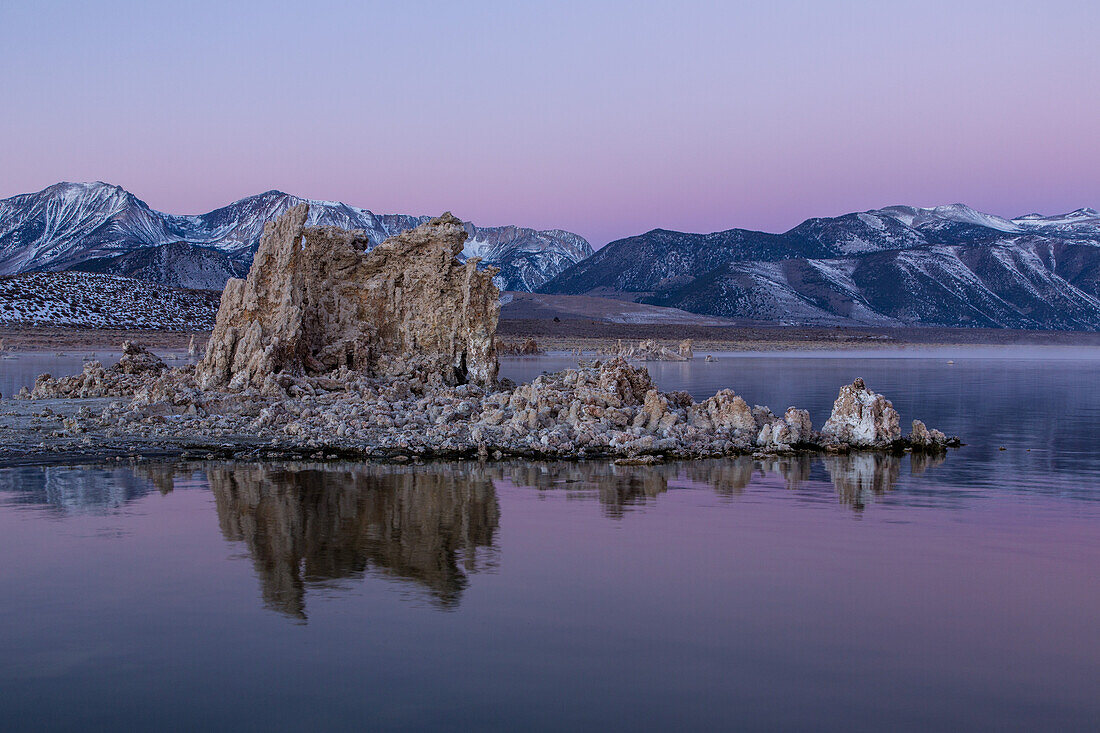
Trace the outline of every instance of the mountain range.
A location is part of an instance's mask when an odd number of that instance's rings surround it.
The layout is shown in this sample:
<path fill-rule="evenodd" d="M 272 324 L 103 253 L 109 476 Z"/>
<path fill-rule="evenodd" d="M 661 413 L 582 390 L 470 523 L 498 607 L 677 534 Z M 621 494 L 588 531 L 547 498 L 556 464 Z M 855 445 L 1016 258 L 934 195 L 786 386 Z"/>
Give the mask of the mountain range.
<path fill-rule="evenodd" d="M 383 215 L 338 202 L 308 200 L 274 190 L 239 200 L 206 214 L 186 216 L 158 212 L 122 188 L 104 183 L 62 183 L 37 192 L 0 200 L 0 276 L 35 271 L 81 270 L 133 277 L 175 287 L 221 289 L 227 278 L 247 273 L 265 223 L 301 202 L 310 203 L 309 224 L 365 230 L 372 244 L 428 221 L 429 216 Z M 465 223 L 469 236 L 461 258 L 481 257 L 484 264 L 502 268 L 497 280 L 502 289 L 529 291 L 593 252 L 590 244 L 580 236 L 560 230 L 541 231 L 514 226 L 482 227 Z"/>
<path fill-rule="evenodd" d="M 1078 330 L 1100 330 L 1100 212 L 1087 208 L 1057 216 L 1028 215 L 1009 220 L 956 204 L 931 208 L 898 206 L 829 218 L 813 218 L 780 235 L 737 228 L 704 235 L 658 229 L 611 243 L 540 286 L 538 292 L 612 296 L 714 316 L 794 324 L 837 325 L 923 325 Z"/>
<path fill-rule="evenodd" d="M 1009 220 L 956 204 L 931 208 L 897 206 L 806 221 L 783 234 L 735 228 L 703 235 L 659 229 L 612 242 L 594 253 L 586 239 L 566 231 L 465 225 L 469 236 L 461 258 L 477 257 L 502 269 L 496 280 L 501 289 L 559 295 L 605 296 L 709 316 L 783 324 L 900 326 L 919 325 L 1100 331 L 1100 213 L 1090 208 L 1055 216 L 1030 214 Z M 309 222 L 365 230 L 372 244 L 425 222 L 429 216 L 383 215 L 338 202 L 308 200 L 277 191 L 251 196 L 205 214 L 186 216 L 160 213 L 120 187 L 98 183 L 60 183 L 38 192 L 0 200 L 0 275 L 75 270 L 130 278 L 173 288 L 218 290 L 228 278 L 246 275 L 264 224 L 302 201 L 311 204 Z"/>

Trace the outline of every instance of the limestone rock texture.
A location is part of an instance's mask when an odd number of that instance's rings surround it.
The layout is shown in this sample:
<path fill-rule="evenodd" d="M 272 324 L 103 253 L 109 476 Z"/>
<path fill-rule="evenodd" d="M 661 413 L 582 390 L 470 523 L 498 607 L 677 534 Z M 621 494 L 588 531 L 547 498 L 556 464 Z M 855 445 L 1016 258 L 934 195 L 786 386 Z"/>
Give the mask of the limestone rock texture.
<path fill-rule="evenodd" d="M 936 429 L 929 429 L 922 420 L 912 420 L 912 430 L 908 440 L 913 451 L 934 451 L 940 449 L 947 444 L 948 440 L 947 436 L 942 432 Z"/>
<path fill-rule="evenodd" d="M 121 347 L 122 353 L 118 362 L 107 371 L 118 374 L 137 375 L 159 374 L 167 369 L 167 365 L 158 357 L 145 347 L 130 340 L 124 340 Z"/>
<path fill-rule="evenodd" d="M 724 389 L 700 404 L 698 411 L 705 414 L 709 421 L 705 426 L 734 431 L 746 435 L 755 435 L 758 431 L 756 421 L 753 416 L 752 411 L 742 397 L 735 394 L 732 390 Z"/>
<path fill-rule="evenodd" d="M 867 388 L 862 378 L 856 378 L 852 384 L 841 387 L 829 418 L 820 432 L 826 440 L 844 443 L 856 448 L 883 448 L 895 443 L 901 439 L 900 417 L 889 400 Z"/>
<path fill-rule="evenodd" d="M 815 438 L 810 417 L 808 411 L 789 406 L 782 418 L 772 415 L 768 409 L 758 407 L 757 416 L 762 424 L 758 433 L 756 441 L 757 445 L 763 448 L 779 450 L 789 450 L 796 445 L 813 443 Z"/>
<path fill-rule="evenodd" d="M 640 340 L 636 345 L 624 344 L 621 339 L 616 342 L 615 348 L 606 355 L 613 357 L 621 357 L 628 360 L 637 361 L 690 361 L 693 357 L 693 342 L 689 339 L 680 342 L 675 350 L 666 347 L 654 339 Z"/>
<path fill-rule="evenodd" d="M 460 263 L 457 259 L 467 236 L 461 221 L 449 213 L 387 240 L 368 252 L 369 240 L 365 232 L 334 227 L 305 227 L 309 206 L 302 203 L 266 226 L 247 280 L 231 279 L 224 290 L 213 332 L 195 373 L 202 389 L 255 389 L 278 394 L 296 377 L 327 373 L 341 368 L 379 378 L 411 377 L 428 383 L 494 385 L 498 368 L 494 339 L 499 317 L 499 292 L 492 280 L 498 269 L 477 270 L 478 257 Z"/>

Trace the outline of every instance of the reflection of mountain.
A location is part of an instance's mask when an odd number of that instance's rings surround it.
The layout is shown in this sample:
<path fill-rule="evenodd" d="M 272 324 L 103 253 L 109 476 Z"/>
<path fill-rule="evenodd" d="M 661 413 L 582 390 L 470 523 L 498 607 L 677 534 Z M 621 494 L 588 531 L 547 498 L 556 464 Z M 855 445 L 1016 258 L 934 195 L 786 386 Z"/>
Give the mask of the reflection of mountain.
<path fill-rule="evenodd" d="M 45 506 L 64 514 L 93 513 L 111 511 L 139 498 L 158 488 L 144 476 L 138 475 L 128 467 L 22 466 L 0 470 L 0 492 L 11 495 L 15 503 Z"/>
<path fill-rule="evenodd" d="M 423 585 L 440 606 L 455 607 L 468 582 L 466 574 L 485 566 L 484 550 L 478 558 L 478 548 L 491 548 L 500 518 L 493 485 L 484 471 L 457 466 L 411 469 L 390 466 L 316 467 L 250 465 L 213 467 L 207 473 L 215 497 L 221 530 L 227 539 L 246 543 L 260 577 L 265 603 L 270 607 L 304 619 L 306 588 L 340 578 L 362 577 L 369 569 Z"/>

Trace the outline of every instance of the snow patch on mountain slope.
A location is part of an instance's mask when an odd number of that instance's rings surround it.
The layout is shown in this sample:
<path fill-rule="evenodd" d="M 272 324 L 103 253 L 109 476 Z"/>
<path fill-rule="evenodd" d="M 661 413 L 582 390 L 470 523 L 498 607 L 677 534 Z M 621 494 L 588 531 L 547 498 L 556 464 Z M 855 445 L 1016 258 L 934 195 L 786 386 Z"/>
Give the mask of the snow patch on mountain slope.
<path fill-rule="evenodd" d="M 488 242 L 471 237 L 464 243 L 460 258 L 464 261 L 471 258 L 478 257 L 484 258 L 490 252 L 492 245 Z"/>
<path fill-rule="evenodd" d="M 11 326 L 21 325 L 158 329 L 169 330 L 207 330 L 212 329 L 220 297 L 218 292 L 174 289 L 124 277 L 94 273 L 72 272 L 47 273 L 39 272 L 0 278 L 0 324 Z"/>
<path fill-rule="evenodd" d="M 892 206 L 867 213 L 889 216 L 912 228 L 919 229 L 926 226 L 948 223 L 968 224 L 1008 233 L 1017 233 L 1021 231 L 1017 223 L 997 216 L 977 211 L 963 204 L 940 205 L 932 208 L 923 208 L 907 206 Z"/>
<path fill-rule="evenodd" d="M 857 217 L 864 223 L 873 229 L 880 231 L 886 231 L 886 224 L 882 221 L 881 217 L 865 212 L 857 214 Z"/>

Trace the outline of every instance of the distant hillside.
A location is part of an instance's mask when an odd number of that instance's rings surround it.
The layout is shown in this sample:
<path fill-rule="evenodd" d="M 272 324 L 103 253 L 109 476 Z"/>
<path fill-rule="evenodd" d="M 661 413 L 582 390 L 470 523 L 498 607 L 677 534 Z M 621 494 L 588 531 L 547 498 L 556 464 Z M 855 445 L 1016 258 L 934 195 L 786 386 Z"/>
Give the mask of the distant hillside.
<path fill-rule="evenodd" d="M 81 327 L 134 328 L 191 331 L 212 329 L 220 298 L 218 291 L 176 289 L 129 278 L 95 273 L 71 272 L 48 273 L 42 272 L 0 278 L 0 325 L 33 325 Z"/>
<path fill-rule="evenodd" d="M 90 259 L 74 265 L 71 270 L 120 275 L 148 282 L 189 289 L 221 290 L 230 277 L 247 277 L 248 267 L 239 259 L 232 258 L 215 249 L 193 245 L 185 242 L 143 247 L 124 254 Z"/>
<path fill-rule="evenodd" d="M 1008 220 L 956 205 L 928 209 L 895 207 L 825 219 L 811 219 L 781 235 L 735 229 L 706 235 L 658 230 L 614 242 L 545 283 L 539 290 L 547 293 L 627 295 L 640 302 L 674 307 L 701 314 L 792 324 L 923 325 L 1078 330 L 1100 330 L 1100 214 L 1089 208 L 1050 218 L 1034 214 Z"/>

